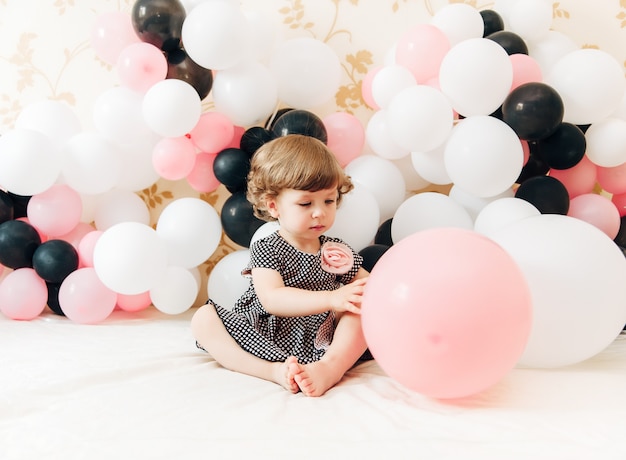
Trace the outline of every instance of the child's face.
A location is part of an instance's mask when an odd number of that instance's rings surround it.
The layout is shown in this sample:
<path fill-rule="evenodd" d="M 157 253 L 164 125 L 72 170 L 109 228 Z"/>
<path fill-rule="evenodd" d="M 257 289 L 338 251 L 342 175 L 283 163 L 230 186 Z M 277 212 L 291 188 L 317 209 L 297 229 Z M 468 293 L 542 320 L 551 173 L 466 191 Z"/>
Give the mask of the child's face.
<path fill-rule="evenodd" d="M 338 192 L 336 187 L 313 192 L 293 189 L 286 189 L 280 192 L 277 197 L 267 202 L 268 210 L 273 217 L 279 220 L 282 234 L 286 234 L 298 239 L 317 239 L 333 225 L 336 216 Z"/>

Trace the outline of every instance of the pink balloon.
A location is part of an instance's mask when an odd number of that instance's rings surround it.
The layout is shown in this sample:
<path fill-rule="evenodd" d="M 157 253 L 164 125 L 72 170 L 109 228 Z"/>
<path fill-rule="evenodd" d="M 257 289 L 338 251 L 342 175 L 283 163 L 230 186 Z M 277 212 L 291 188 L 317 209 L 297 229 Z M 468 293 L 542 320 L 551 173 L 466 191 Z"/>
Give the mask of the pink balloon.
<path fill-rule="evenodd" d="M 520 140 L 522 145 L 523 155 L 523 165 L 526 165 L 530 157 L 530 147 L 528 141 L 524 140 Z"/>
<path fill-rule="evenodd" d="M 529 337 L 532 320 L 531 294 L 523 273 L 509 254 L 491 239 L 470 230 L 455 228 L 435 228 L 414 233 L 391 247 L 377 262 L 371 272 L 362 300 L 362 322 L 364 335 L 371 353 L 386 373 L 410 389 L 430 397 L 443 399 L 460 398 L 480 392 L 495 384 L 513 368 L 522 354 Z"/>
<path fill-rule="evenodd" d="M 117 306 L 122 310 L 129 312 L 136 312 L 141 311 L 147 308 L 151 305 L 151 300 L 149 291 L 134 295 L 118 294 L 117 301 Z"/>
<path fill-rule="evenodd" d="M 245 133 L 245 129 L 244 127 L 235 125 L 233 135 L 230 141 L 227 145 L 226 148 L 239 148 L 241 144 L 241 140 L 244 133 Z"/>
<path fill-rule="evenodd" d="M 571 199 L 579 195 L 592 192 L 596 184 L 597 170 L 597 166 L 590 161 L 585 155 L 580 162 L 571 168 L 562 170 L 550 169 L 549 175 L 559 180 L 566 188 Z"/>
<path fill-rule="evenodd" d="M 382 67 L 383 66 L 379 66 L 374 68 L 370 69 L 364 78 L 361 85 L 361 94 L 363 99 L 367 105 L 371 108 L 376 110 L 380 109 L 380 108 L 373 98 L 372 89 L 372 84 L 375 77 Z"/>
<path fill-rule="evenodd" d="M 230 119 L 225 115 L 219 112 L 205 112 L 200 117 L 199 121 L 189 134 L 192 142 L 198 149 L 204 152 L 217 153 L 225 148 L 231 141 L 235 131 L 234 126 Z"/>
<path fill-rule="evenodd" d="M 531 82 L 542 82 L 543 78 L 541 67 L 535 59 L 525 54 L 517 53 L 509 56 L 513 70 L 513 79 L 511 89 L 512 90 L 523 84 Z"/>
<path fill-rule="evenodd" d="M 61 309 L 69 319 L 75 322 L 83 324 L 93 324 L 101 322 L 111 314 L 115 307 L 117 299 L 117 294 L 105 286 L 98 277 L 94 268 L 90 267 L 81 268 L 73 272 L 65 278 L 60 287 L 58 296 Z"/>
<path fill-rule="evenodd" d="M 626 215 L 626 193 L 622 194 L 616 194 L 612 195 L 611 200 L 618 210 L 620 217 L 622 217 Z"/>
<path fill-rule="evenodd" d="M 95 230 L 90 232 L 83 236 L 78 245 L 77 249 L 79 257 L 79 268 L 89 267 L 93 267 L 93 258 L 94 248 L 103 231 Z"/>
<path fill-rule="evenodd" d="M 398 41 L 396 47 L 396 63 L 409 69 L 414 76 L 419 85 L 438 75 L 440 65 L 445 55 L 450 49 L 450 43 L 445 33 L 435 26 L 428 24 L 418 24 L 402 35 Z"/>
<path fill-rule="evenodd" d="M 613 167 L 605 167 L 597 166 L 597 181 L 604 191 L 613 194 L 621 194 L 626 193 L 626 163 Z"/>
<path fill-rule="evenodd" d="M 152 44 L 141 42 L 131 44 L 124 48 L 119 55 L 117 62 L 117 72 L 121 84 L 137 92 L 144 93 L 156 83 L 165 79 L 168 71 L 168 66 L 166 58 L 162 51 Z"/>
<path fill-rule="evenodd" d="M 611 239 L 615 239 L 618 233 L 621 222 L 619 210 L 610 199 L 598 194 L 592 193 L 588 193 L 579 195 L 570 200 L 568 215 L 584 221 L 596 227 L 604 232 Z"/>
<path fill-rule="evenodd" d="M 327 145 L 337 158 L 341 166 L 344 167 L 362 153 L 365 140 L 365 130 L 361 123 L 354 115 L 344 112 L 336 112 L 324 117 L 322 121 L 327 131 Z"/>
<path fill-rule="evenodd" d="M 201 152 L 196 155 L 196 161 L 193 170 L 187 175 L 186 180 L 193 189 L 201 193 L 207 193 L 215 191 L 221 183 L 219 181 L 215 176 L 213 169 L 213 164 L 217 154 L 215 153 L 211 153 Z"/>
<path fill-rule="evenodd" d="M 55 184 L 45 191 L 36 195 L 32 196 L 27 205 L 27 215 L 29 220 L 32 225 L 49 237 L 55 237 L 66 234 L 75 228 L 79 223 L 82 213 L 82 201 L 78 192 L 66 185 L 59 184 Z"/>
<path fill-rule="evenodd" d="M 156 172 L 163 178 L 169 180 L 177 180 L 185 178 L 193 169 L 196 159 L 196 149 L 191 139 L 184 137 L 177 137 L 175 138 L 162 138 L 155 146 L 152 153 L 152 163 Z"/>
<path fill-rule="evenodd" d="M 48 240 L 48 236 L 41 231 L 41 230 L 36 227 L 33 226 L 37 232 L 40 238 L 41 243 L 43 243 L 47 241 Z M 29 217 L 20 217 L 14 220 L 17 220 L 22 221 L 32 226 L 32 224 L 28 218 Z"/>
<path fill-rule="evenodd" d="M 91 45 L 97 56 L 108 64 L 115 65 L 122 50 L 129 45 L 140 41 L 134 30 L 130 16 L 122 12 L 107 12 L 99 15 L 96 20 L 92 29 L 91 38 Z"/>
<path fill-rule="evenodd" d="M 8 274 L 0 284 L 0 311 L 6 316 L 15 320 L 32 320 L 41 314 L 46 307 L 48 296 L 47 286 L 44 280 L 40 278 L 32 268 L 20 268 Z"/>
<path fill-rule="evenodd" d="M 83 222 L 79 222 L 69 233 L 56 237 L 56 239 L 60 239 L 69 242 L 74 248 L 78 250 L 79 243 L 85 235 L 95 230 L 95 227 L 90 224 Z"/>

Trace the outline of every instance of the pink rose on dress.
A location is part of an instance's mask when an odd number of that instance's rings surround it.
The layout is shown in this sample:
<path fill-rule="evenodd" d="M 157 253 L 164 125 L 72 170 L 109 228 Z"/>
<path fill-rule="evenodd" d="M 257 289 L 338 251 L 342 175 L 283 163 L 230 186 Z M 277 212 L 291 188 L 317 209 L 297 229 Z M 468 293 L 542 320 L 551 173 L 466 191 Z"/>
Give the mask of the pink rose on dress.
<path fill-rule="evenodd" d="M 330 273 L 339 275 L 347 273 L 352 268 L 354 261 L 353 254 L 350 248 L 344 244 L 335 242 L 326 241 L 321 248 L 321 266 L 323 270 Z"/>

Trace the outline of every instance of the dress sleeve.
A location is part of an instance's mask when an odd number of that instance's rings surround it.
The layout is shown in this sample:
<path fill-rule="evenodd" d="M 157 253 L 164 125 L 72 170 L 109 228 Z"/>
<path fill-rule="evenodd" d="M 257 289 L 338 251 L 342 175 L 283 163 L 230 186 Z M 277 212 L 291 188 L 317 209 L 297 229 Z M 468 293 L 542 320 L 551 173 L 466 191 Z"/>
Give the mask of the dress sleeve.
<path fill-rule="evenodd" d="M 262 239 L 258 240 L 250 247 L 250 260 L 246 269 L 249 273 L 254 268 L 267 268 L 282 272 L 282 259 L 279 257 L 278 252 L 275 247 L 266 237 Z"/>

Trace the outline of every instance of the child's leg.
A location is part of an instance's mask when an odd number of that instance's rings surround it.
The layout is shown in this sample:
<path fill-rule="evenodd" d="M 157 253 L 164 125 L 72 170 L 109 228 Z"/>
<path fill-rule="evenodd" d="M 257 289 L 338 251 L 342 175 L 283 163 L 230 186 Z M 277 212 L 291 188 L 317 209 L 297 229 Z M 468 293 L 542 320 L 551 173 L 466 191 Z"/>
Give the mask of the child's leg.
<path fill-rule="evenodd" d="M 212 305 L 204 305 L 197 310 L 192 319 L 191 324 L 192 332 L 195 338 L 206 351 L 221 365 L 229 370 L 253 376 L 276 383 L 296 394 L 300 389 L 293 378 L 295 374 L 301 372 L 302 368 L 295 357 L 290 357 L 284 362 L 273 362 L 264 360 L 253 355 L 242 349 L 236 341 L 230 336 Z"/>
<path fill-rule="evenodd" d="M 333 336 L 333 340 L 327 351 L 319 361 L 304 365 L 301 372 L 295 373 L 294 378 L 301 390 L 308 396 L 320 396 L 341 380 L 343 376 L 356 362 L 365 351 L 367 347 L 362 331 L 360 314 L 344 313 L 340 318 Z"/>

